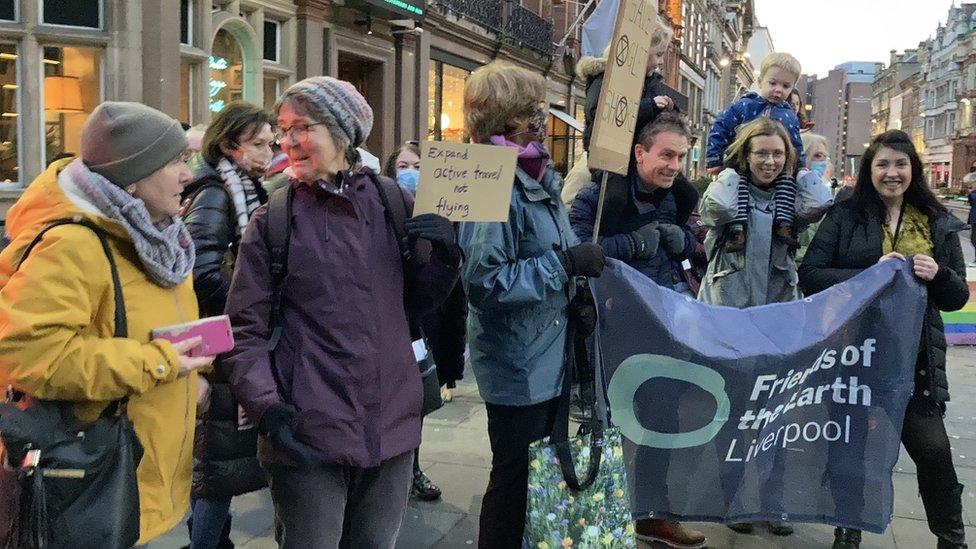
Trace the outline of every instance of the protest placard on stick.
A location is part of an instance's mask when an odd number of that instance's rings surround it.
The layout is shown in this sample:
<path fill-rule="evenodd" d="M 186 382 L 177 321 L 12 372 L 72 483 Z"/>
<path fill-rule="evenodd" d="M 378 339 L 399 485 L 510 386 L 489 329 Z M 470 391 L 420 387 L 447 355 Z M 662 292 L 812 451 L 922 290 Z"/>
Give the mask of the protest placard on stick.
<path fill-rule="evenodd" d="M 512 148 L 487 145 L 428 141 L 422 143 L 420 177 L 413 214 L 434 213 L 456 222 L 476 221 L 481 222 L 507 222 L 515 174 L 516 150 Z"/>
<path fill-rule="evenodd" d="M 589 149 L 588 164 L 590 168 L 626 175 L 632 148 L 633 138 L 650 52 L 651 35 L 660 24 L 656 3 L 649 0 L 621 0 L 617 15 L 596 115 Z"/>

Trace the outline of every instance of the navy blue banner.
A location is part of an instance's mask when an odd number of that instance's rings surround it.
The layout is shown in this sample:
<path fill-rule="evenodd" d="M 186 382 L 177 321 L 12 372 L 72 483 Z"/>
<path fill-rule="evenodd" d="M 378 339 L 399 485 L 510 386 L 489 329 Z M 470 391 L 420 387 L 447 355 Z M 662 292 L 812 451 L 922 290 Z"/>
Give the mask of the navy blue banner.
<path fill-rule="evenodd" d="M 824 523 L 882 533 L 891 520 L 893 501 L 891 473 L 899 452 L 901 424 L 914 387 L 914 372 L 926 300 L 925 288 L 915 279 L 909 262 L 886 261 L 827 291 L 795 302 L 743 309 L 709 306 L 662 288 L 624 264 L 615 261 L 593 285 L 600 315 L 598 338 L 603 366 L 602 374 L 612 421 L 622 432 L 633 516 L 728 522 L 767 520 Z"/>

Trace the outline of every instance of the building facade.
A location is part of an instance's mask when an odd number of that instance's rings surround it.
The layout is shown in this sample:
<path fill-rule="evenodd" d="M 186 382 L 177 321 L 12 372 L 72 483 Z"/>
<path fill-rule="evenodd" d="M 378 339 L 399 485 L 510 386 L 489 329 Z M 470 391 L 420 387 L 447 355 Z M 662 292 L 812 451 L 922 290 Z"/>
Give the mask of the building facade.
<path fill-rule="evenodd" d="M 861 62 L 849 62 L 837 66 L 824 77 L 813 82 L 812 115 L 815 132 L 826 137 L 831 148 L 830 152 L 833 172 L 839 178 L 853 180 L 856 176 L 860 160 L 868 143 L 872 129 L 871 120 L 872 88 L 876 75 L 881 69 L 881 63 Z"/>
<path fill-rule="evenodd" d="M 558 167 L 567 171 L 577 155 L 584 97 L 581 85 L 574 85 L 579 35 L 573 24 L 582 5 L 552 0 L 448 0 L 430 4 L 421 0 L 281 0 L 0 0 L 0 196 L 7 205 L 55 156 L 79 152 L 81 129 L 90 112 L 103 100 L 141 101 L 192 125 L 204 124 L 229 101 L 241 99 L 270 108 L 286 86 L 308 76 L 329 75 L 353 82 L 377 113 L 373 131 L 365 147 L 383 159 L 405 141 L 424 139 L 462 140 L 466 136 L 461 108 L 464 83 L 472 70 L 501 57 L 545 76 L 551 113 L 549 144 Z"/>
<path fill-rule="evenodd" d="M 878 73 L 872 87 L 871 125 L 872 123 L 871 138 L 890 129 L 902 129 L 903 92 L 901 85 L 906 79 L 918 73 L 921 67 L 918 61 L 918 50 L 910 49 L 900 54 L 895 50 L 891 50 L 889 64 Z"/>

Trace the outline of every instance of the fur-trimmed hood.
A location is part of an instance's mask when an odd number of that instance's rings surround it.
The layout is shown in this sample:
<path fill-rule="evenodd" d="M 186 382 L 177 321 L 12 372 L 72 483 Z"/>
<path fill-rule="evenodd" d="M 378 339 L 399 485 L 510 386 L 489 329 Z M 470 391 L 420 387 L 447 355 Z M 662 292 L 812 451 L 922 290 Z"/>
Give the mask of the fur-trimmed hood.
<path fill-rule="evenodd" d="M 576 70 L 577 76 L 585 81 L 586 80 L 604 72 L 606 67 L 606 58 L 591 57 L 587 56 L 582 58 L 578 61 Z"/>

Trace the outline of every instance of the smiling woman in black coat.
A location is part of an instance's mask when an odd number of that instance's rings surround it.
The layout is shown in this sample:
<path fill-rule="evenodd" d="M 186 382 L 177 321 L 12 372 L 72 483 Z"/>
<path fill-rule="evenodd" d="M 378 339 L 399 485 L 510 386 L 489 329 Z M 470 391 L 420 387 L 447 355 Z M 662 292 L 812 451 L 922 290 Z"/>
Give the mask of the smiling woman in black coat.
<path fill-rule="evenodd" d="M 812 242 L 799 270 L 800 284 L 807 296 L 847 280 L 880 261 L 913 259 L 915 275 L 927 286 L 928 299 L 916 367 L 915 392 L 906 411 L 902 432 L 904 446 L 917 466 L 919 487 L 930 529 L 938 538 L 938 548 L 966 548 L 961 503 L 962 485 L 958 483 L 943 418 L 949 396 L 946 372 L 946 341 L 940 311 L 960 310 L 970 298 L 958 232 L 966 227 L 943 207 L 924 183 L 921 161 L 908 135 L 894 129 L 875 138 L 863 157 L 856 186 L 850 199 L 839 203 L 828 213 Z M 858 547 L 861 535 L 857 530 L 839 528 L 835 532 L 834 548 Z"/>

